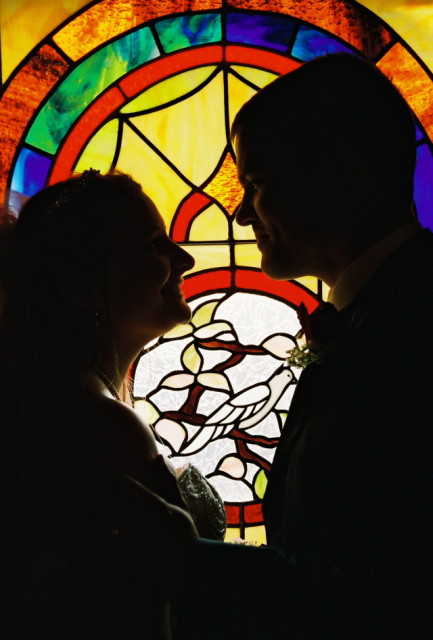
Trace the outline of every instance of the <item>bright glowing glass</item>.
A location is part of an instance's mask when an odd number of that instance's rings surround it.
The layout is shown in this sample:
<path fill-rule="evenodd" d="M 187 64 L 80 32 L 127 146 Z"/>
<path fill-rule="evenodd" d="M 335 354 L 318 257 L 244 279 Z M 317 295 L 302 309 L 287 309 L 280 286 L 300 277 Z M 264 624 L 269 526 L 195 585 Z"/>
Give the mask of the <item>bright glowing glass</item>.
<path fill-rule="evenodd" d="M 186 6 L 173 0 L 126 3 L 119 0 L 102 0 L 93 4 L 46 40 L 44 32 L 33 44 L 42 43 L 11 79 L 0 102 L 0 124 L 6 135 L 0 145 L 0 194 L 4 195 L 7 184 L 21 197 L 41 189 L 45 183 L 94 166 L 104 172 L 113 167 L 133 175 L 157 205 L 171 234 L 193 254 L 197 263 L 185 283 L 185 291 L 194 308 L 195 323 L 175 331 L 140 360 L 135 377 L 136 406 L 166 442 L 167 450 L 180 464 L 189 455 L 207 473 L 226 499 L 230 538 L 241 535 L 247 539 L 264 540 L 260 506 L 275 443 L 268 447 L 256 438 L 277 439 L 295 386 L 291 381 L 276 404 L 270 404 L 256 425 L 246 422 L 260 413 L 275 388 L 288 382 L 276 373 L 284 351 L 297 328 L 294 309 L 302 300 L 312 309 L 325 291 L 315 278 L 302 278 L 297 284 L 272 282 L 259 272 L 260 258 L 251 230 L 239 227 L 231 216 L 241 197 L 228 130 L 237 111 L 254 92 L 278 76 L 319 55 L 345 50 L 372 58 L 395 82 L 419 119 L 415 198 L 420 222 L 433 227 L 432 153 L 433 122 L 431 112 L 433 86 L 431 77 L 398 37 L 372 14 L 348 0 L 333 2 L 270 0 L 231 0 L 229 10 L 218 0 L 193 0 Z"/>

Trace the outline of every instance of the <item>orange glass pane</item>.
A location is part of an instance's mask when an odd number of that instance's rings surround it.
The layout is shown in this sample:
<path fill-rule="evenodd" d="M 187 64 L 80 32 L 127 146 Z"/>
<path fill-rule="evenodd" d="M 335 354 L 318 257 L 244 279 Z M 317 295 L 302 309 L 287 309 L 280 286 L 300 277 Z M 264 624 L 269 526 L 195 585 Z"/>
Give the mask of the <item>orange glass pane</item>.
<path fill-rule="evenodd" d="M 277 12 L 295 17 L 325 30 L 341 38 L 364 53 L 368 58 L 375 58 L 391 40 L 391 34 L 377 19 L 374 15 L 367 12 L 361 7 L 359 8 L 348 0 L 336 0 L 332 2 L 320 0 L 264 0 L 230 0 L 230 5 L 237 9 L 264 10 Z"/>
<path fill-rule="evenodd" d="M 222 165 L 214 178 L 205 188 L 205 192 L 214 198 L 231 214 L 242 199 L 243 190 L 238 180 L 236 166 L 231 155 L 227 153 Z"/>
<path fill-rule="evenodd" d="M 16 148 L 34 111 L 68 68 L 68 63 L 52 48 L 46 45 L 39 50 L 11 81 L 0 101 L 0 128 L 2 132 L 2 143 L 0 147 L 0 202 L 4 201 L 7 180 Z"/>
<path fill-rule="evenodd" d="M 216 9 L 221 8 L 221 0 L 172 0 L 133 2 L 129 0 L 104 0 L 90 8 L 60 30 L 54 37 L 55 42 L 74 60 L 78 60 L 96 47 L 115 37 L 148 21 L 158 17 L 188 11 Z"/>
<path fill-rule="evenodd" d="M 400 91 L 424 127 L 431 140 L 433 140 L 433 84 L 432 80 L 423 68 L 401 44 L 397 43 L 387 52 L 377 64 L 381 71 L 387 75 Z"/>

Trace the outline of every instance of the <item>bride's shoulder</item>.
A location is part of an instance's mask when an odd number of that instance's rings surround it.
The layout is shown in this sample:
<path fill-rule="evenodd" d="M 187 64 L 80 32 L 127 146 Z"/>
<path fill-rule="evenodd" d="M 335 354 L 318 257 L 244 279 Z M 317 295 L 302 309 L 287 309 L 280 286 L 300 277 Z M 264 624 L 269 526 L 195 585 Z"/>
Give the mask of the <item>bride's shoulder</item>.
<path fill-rule="evenodd" d="M 147 477 L 151 465 L 158 453 L 154 437 L 150 428 L 131 407 L 123 403 L 100 394 L 90 393 L 84 393 L 75 403 L 67 418 L 70 433 L 80 448 L 87 464 L 133 477 L 140 481 L 144 481 Z"/>

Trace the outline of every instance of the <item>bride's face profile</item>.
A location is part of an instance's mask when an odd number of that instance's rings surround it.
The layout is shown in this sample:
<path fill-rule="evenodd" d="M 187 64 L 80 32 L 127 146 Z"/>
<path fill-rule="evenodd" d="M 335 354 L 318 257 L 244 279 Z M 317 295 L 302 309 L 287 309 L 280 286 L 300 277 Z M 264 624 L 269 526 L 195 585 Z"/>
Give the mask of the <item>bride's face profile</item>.
<path fill-rule="evenodd" d="M 146 195 L 142 194 L 125 204 L 125 214 L 122 218 L 122 227 L 115 232 L 109 291 L 111 321 L 117 338 L 136 342 L 139 347 L 168 331 L 178 324 L 189 322 L 191 312 L 182 293 L 183 274 L 194 266 L 194 258 L 167 236 L 164 222 L 155 205 Z"/>

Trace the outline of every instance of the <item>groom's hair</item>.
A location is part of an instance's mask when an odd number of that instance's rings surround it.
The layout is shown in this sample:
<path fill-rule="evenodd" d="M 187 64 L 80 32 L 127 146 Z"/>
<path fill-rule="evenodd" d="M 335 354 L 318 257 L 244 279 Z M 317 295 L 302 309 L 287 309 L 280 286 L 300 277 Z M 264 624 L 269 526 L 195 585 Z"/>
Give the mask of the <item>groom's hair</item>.
<path fill-rule="evenodd" d="M 316 59 L 277 79 L 255 94 L 239 111 L 233 123 L 231 134 L 233 141 L 239 136 L 265 136 L 280 151 L 294 162 L 305 162 L 306 166 L 320 156 L 330 157 L 345 177 L 361 173 L 374 192 L 377 188 L 400 205 L 412 202 L 413 182 L 416 154 L 415 125 L 411 110 L 397 89 L 376 66 L 351 54 L 338 54 Z"/>

